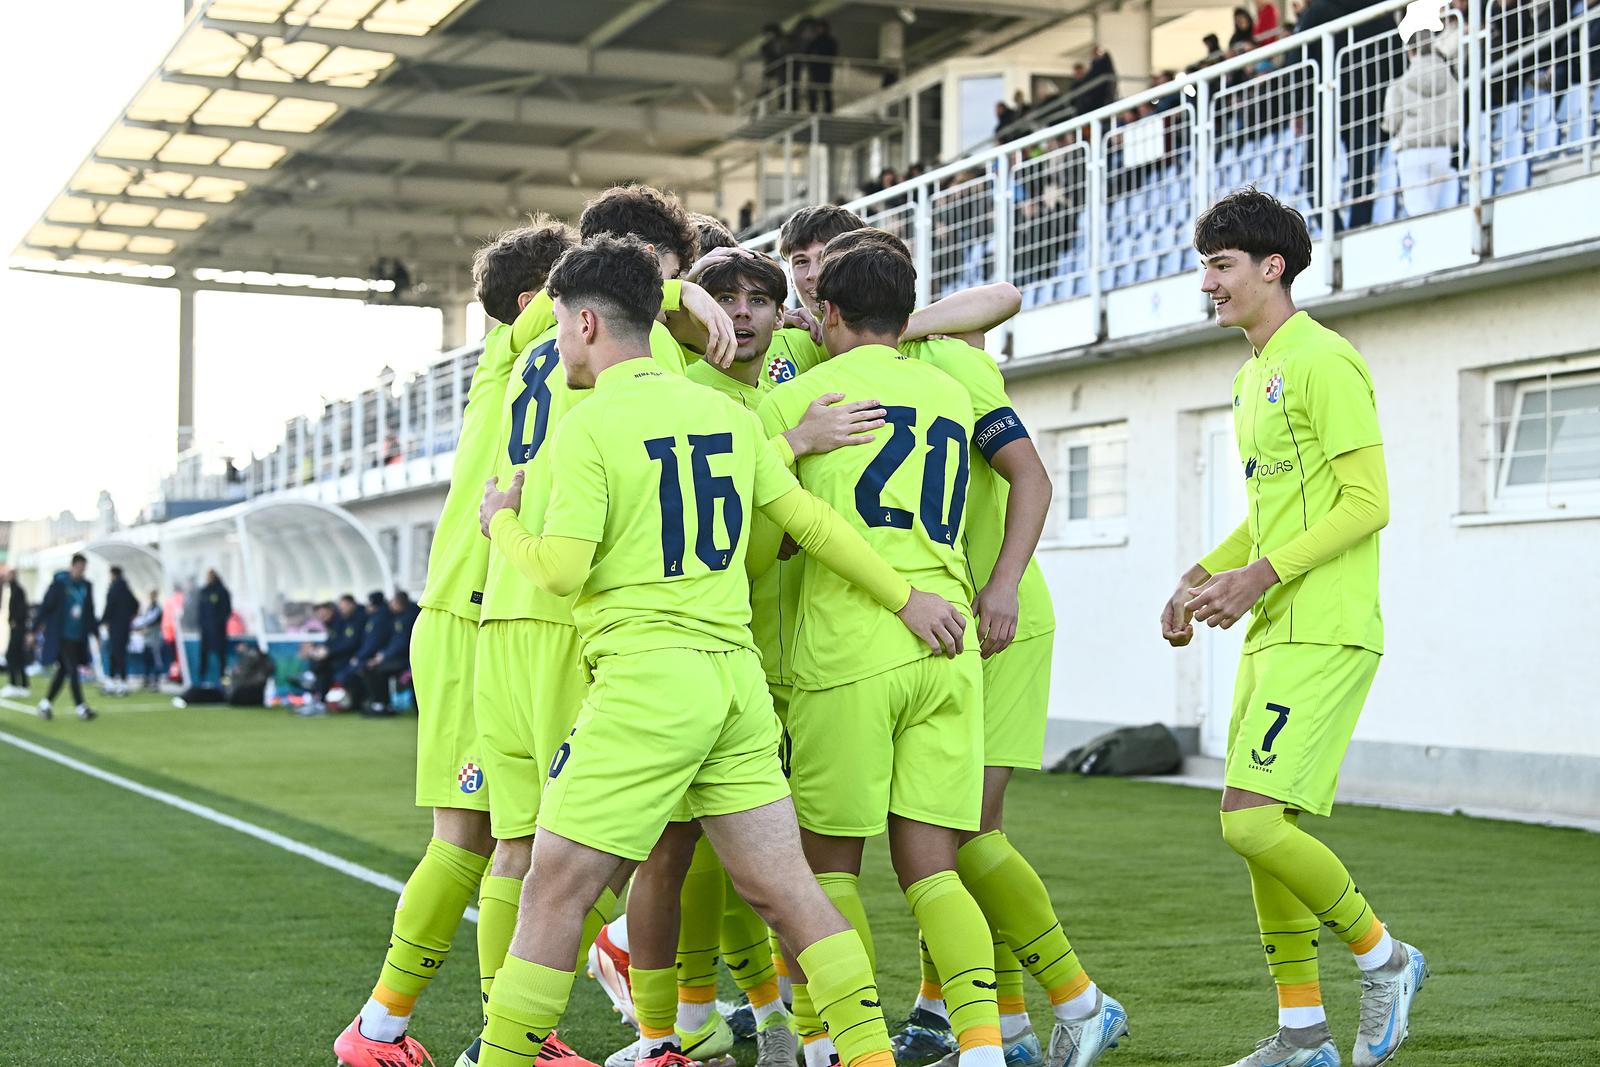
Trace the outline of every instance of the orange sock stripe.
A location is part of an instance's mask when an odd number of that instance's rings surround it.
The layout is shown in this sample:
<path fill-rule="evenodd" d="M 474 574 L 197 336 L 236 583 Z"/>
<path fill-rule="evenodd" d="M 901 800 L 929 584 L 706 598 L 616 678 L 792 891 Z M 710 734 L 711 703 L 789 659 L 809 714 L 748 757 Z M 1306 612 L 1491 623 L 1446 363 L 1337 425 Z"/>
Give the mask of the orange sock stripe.
<path fill-rule="evenodd" d="M 1306 983 L 1277 985 L 1278 1004 L 1280 1008 L 1320 1006 L 1322 1002 L 1319 982 L 1310 982 Z"/>
<path fill-rule="evenodd" d="M 678 1003 L 701 1004 L 713 1002 L 716 998 L 716 988 L 715 984 L 700 986 L 687 986 L 679 985 L 678 990 Z"/>
<path fill-rule="evenodd" d="M 1048 995 L 1052 1005 L 1058 1005 L 1070 1000 L 1085 991 L 1091 985 L 1091 980 L 1085 971 L 1080 970 L 1074 977 L 1059 985 L 1048 990 Z"/>
<path fill-rule="evenodd" d="M 407 995 L 398 993 L 379 982 L 375 987 L 371 995 L 372 999 L 383 1005 L 393 1016 L 411 1016 L 418 995 Z"/>
<path fill-rule="evenodd" d="M 1002 1045 L 1001 1032 L 998 1026 L 992 1025 L 972 1026 L 958 1035 L 958 1046 L 961 1052 L 965 1052 L 975 1048 L 988 1046 L 993 1047 L 998 1047 Z"/>
<path fill-rule="evenodd" d="M 920 995 L 925 998 L 931 1000 L 943 1000 L 942 984 L 922 980 L 920 987 Z"/>
<path fill-rule="evenodd" d="M 1002 996 L 997 999 L 998 1012 L 1002 1015 L 1019 1015 L 1027 1013 L 1024 996 Z"/>
<path fill-rule="evenodd" d="M 640 1031 L 642 1036 L 647 1039 L 662 1039 L 673 1035 L 675 1031 L 673 1026 L 668 1026 L 663 1028 L 653 1027 L 641 1023 Z"/>
<path fill-rule="evenodd" d="M 770 979 L 747 991 L 747 997 L 753 1007 L 761 1007 L 776 1001 L 779 997 L 779 990 L 775 979 Z"/>
<path fill-rule="evenodd" d="M 870 1052 L 854 1058 L 844 1067 L 894 1067 L 894 1060 L 891 1052 L 887 1050 Z"/>
<path fill-rule="evenodd" d="M 801 1033 L 802 1043 L 808 1045 L 829 1038 L 825 1029 L 810 1033 Z"/>
<path fill-rule="evenodd" d="M 786 962 L 781 954 L 774 954 L 773 963 L 776 976 L 785 978 L 789 977 L 789 973 Z"/>
<path fill-rule="evenodd" d="M 1354 953 L 1360 954 L 1368 951 L 1375 947 L 1381 939 L 1385 929 L 1380 921 L 1373 914 L 1370 918 L 1370 924 L 1366 932 L 1348 944 Z"/>

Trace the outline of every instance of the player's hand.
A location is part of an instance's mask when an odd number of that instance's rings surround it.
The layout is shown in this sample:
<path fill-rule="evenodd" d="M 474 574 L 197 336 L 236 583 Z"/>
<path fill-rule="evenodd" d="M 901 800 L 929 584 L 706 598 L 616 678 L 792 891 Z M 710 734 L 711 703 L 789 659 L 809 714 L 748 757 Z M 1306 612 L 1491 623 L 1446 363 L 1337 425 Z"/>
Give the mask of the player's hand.
<path fill-rule="evenodd" d="M 787 532 L 783 534 L 777 555 L 777 559 L 781 561 L 787 560 L 800 553 L 800 547 Z"/>
<path fill-rule="evenodd" d="M 1186 604 L 1186 610 L 1192 613 L 1194 619 L 1209 626 L 1227 629 L 1252 608 L 1266 590 L 1279 579 L 1270 563 L 1264 557 L 1244 567 L 1219 573 L 1201 586 L 1189 591 L 1193 598 Z"/>
<path fill-rule="evenodd" d="M 907 603 L 897 614 L 906 627 L 929 645 L 930 649 L 946 657 L 952 658 L 962 652 L 966 619 L 957 608 L 940 596 L 913 589 Z"/>
<path fill-rule="evenodd" d="M 844 446 L 870 443 L 876 438 L 869 432 L 885 425 L 886 412 L 876 399 L 842 403 L 845 393 L 828 393 L 820 396 L 809 405 L 797 426 L 784 433 L 797 459 L 806 455 L 827 453 Z"/>
<path fill-rule="evenodd" d="M 1019 614 L 1018 591 L 1014 582 L 991 580 L 979 593 L 972 606 L 978 621 L 977 627 L 981 656 L 985 659 L 1002 651 L 1010 645 L 1015 637 Z"/>
<path fill-rule="evenodd" d="M 680 300 L 682 309 L 702 325 L 708 334 L 704 356 L 705 360 L 720 369 L 726 369 L 732 365 L 737 343 L 732 322 L 728 314 L 706 290 L 691 281 L 682 283 Z"/>
<path fill-rule="evenodd" d="M 520 513 L 521 494 L 525 471 L 520 469 L 515 472 L 507 489 L 503 491 L 498 490 L 498 477 L 491 477 L 485 484 L 485 490 L 479 513 L 481 531 L 485 537 L 489 536 L 491 523 L 495 514 L 502 509 L 509 509 Z"/>
<path fill-rule="evenodd" d="M 781 327 L 799 328 L 807 330 L 814 342 L 819 344 L 823 343 L 823 337 L 821 325 L 807 308 L 802 307 L 795 309 L 783 309 Z"/>
<path fill-rule="evenodd" d="M 1188 607 L 1188 603 L 1192 596 L 1189 581 L 1180 581 L 1176 590 L 1165 604 L 1161 614 L 1161 633 L 1164 640 L 1174 647 L 1184 647 L 1192 640 L 1194 633 L 1190 620 L 1193 614 Z"/>
<path fill-rule="evenodd" d="M 738 245 L 712 249 L 697 259 L 687 272 L 682 277 L 684 281 L 698 283 L 700 277 L 709 267 L 732 260 L 742 258 L 757 259 L 758 253 Z"/>

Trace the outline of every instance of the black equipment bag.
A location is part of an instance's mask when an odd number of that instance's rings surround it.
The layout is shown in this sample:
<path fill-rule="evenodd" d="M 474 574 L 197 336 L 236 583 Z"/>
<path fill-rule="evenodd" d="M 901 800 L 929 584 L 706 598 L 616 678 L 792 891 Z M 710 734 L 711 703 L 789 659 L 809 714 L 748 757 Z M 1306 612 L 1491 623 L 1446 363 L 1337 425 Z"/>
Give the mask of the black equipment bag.
<path fill-rule="evenodd" d="M 1181 770 L 1182 754 L 1176 737 L 1165 724 L 1155 723 L 1146 726 L 1120 728 L 1102 735 L 1071 751 L 1050 770 L 1054 773 L 1076 773 L 1086 775 L 1113 775 L 1120 776 L 1173 774 Z"/>

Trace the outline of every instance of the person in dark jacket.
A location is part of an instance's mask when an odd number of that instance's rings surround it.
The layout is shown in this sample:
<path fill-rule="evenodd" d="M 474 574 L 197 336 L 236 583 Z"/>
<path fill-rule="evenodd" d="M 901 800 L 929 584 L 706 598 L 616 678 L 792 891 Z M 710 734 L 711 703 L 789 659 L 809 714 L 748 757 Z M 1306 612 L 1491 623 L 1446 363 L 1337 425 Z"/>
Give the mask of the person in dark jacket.
<path fill-rule="evenodd" d="M 363 623 L 361 640 L 355 651 L 352 668 L 344 680 L 345 687 L 350 693 L 352 706 L 366 701 L 365 672 L 370 661 L 379 654 L 391 637 L 392 619 L 388 603 L 381 592 L 375 591 L 369 594 Z"/>
<path fill-rule="evenodd" d="M 132 593 L 120 567 L 110 567 L 111 581 L 107 588 L 104 612 L 101 621 L 105 629 L 109 667 L 108 692 L 119 695 L 127 695 L 128 652 L 132 623 L 140 608 L 136 596 Z"/>
<path fill-rule="evenodd" d="M 412 630 L 419 611 L 404 591 L 397 591 L 389 603 L 387 639 L 381 648 L 364 662 L 363 679 L 369 702 L 366 714 L 376 716 L 390 716 L 395 714 L 388 701 L 390 680 L 409 670 L 409 648 Z"/>
<path fill-rule="evenodd" d="M 53 718 L 52 704 L 64 683 L 70 684 L 78 717 L 85 722 L 97 716 L 84 700 L 79 670 L 86 660 L 89 636 L 96 631 L 97 621 L 92 585 L 85 577 L 87 560 L 82 554 L 73 554 L 67 571 L 57 573 L 40 605 L 38 618 L 42 628 L 57 635 L 57 669 L 46 696 L 38 705 L 38 713 L 46 722 Z"/>
<path fill-rule="evenodd" d="M 211 678 L 208 672 L 210 660 L 214 656 L 218 664 L 217 679 L 218 684 L 228 665 L 227 625 L 232 613 L 231 595 L 214 569 L 208 569 L 205 582 L 198 594 L 198 628 L 200 636 L 200 652 L 196 683 L 207 684 Z"/>
<path fill-rule="evenodd" d="M 338 603 L 337 614 L 328 634 L 329 659 L 333 664 L 331 679 L 332 684 L 348 687 L 361 666 L 356 656 L 362 645 L 367 621 L 367 612 L 351 594 L 343 594 Z M 319 694 L 319 699 L 325 699 L 326 692 Z"/>
<path fill-rule="evenodd" d="M 14 697 L 27 695 L 29 687 L 26 669 L 29 653 L 29 638 L 30 606 L 27 594 L 14 569 L 5 572 L 4 580 L 7 603 L 7 615 L 9 626 L 9 635 L 6 654 L 8 675 L 8 683 L 0 695 Z"/>
<path fill-rule="evenodd" d="M 839 53 L 839 44 L 832 34 L 828 22 L 819 18 L 811 18 L 809 35 L 803 47 L 806 55 L 816 57 L 818 61 L 807 63 L 807 73 L 809 85 L 808 107 L 811 112 L 832 113 L 834 105 L 833 91 L 834 65 Z"/>

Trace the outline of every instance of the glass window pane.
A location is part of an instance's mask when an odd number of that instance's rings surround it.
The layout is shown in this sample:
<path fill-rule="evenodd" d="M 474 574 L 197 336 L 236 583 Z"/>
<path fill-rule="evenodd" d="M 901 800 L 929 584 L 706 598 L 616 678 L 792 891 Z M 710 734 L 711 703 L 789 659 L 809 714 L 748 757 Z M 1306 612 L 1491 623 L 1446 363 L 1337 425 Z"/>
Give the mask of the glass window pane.
<path fill-rule="evenodd" d="M 1551 394 L 1550 415 L 1550 480 L 1555 481 L 1600 480 L 1600 382 L 1555 389 Z"/>

